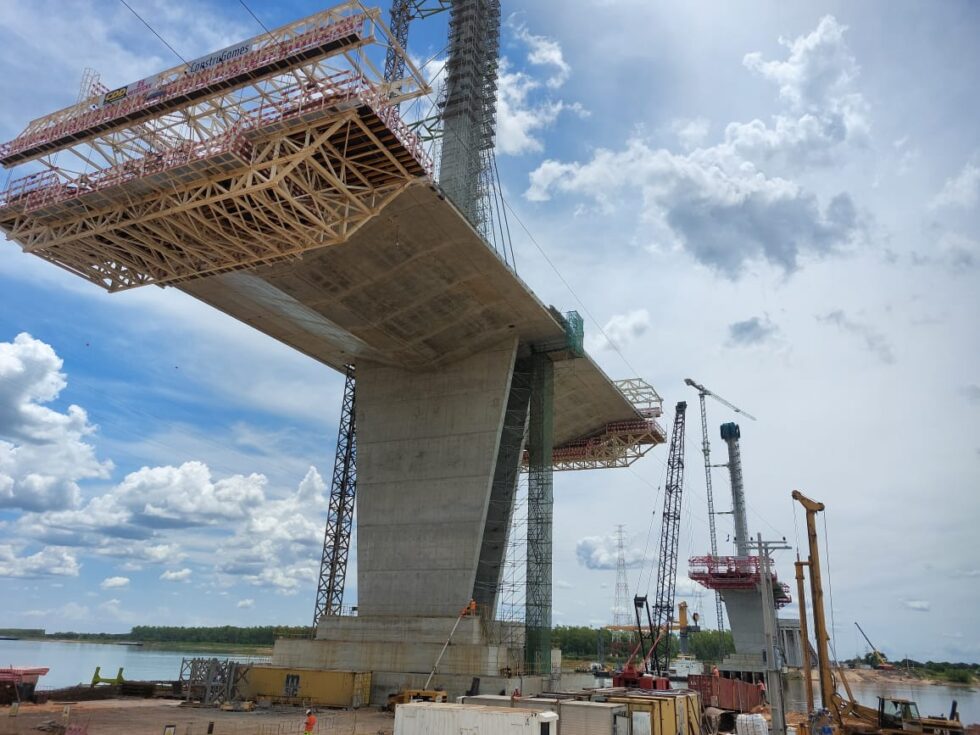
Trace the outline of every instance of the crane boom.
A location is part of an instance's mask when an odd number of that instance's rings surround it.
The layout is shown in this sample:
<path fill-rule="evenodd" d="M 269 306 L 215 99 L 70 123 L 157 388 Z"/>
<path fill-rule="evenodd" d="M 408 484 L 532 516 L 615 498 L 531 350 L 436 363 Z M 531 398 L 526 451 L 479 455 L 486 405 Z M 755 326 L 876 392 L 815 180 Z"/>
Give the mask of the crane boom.
<path fill-rule="evenodd" d="M 690 378 L 686 378 L 684 383 L 699 391 L 700 394 L 712 396 L 716 400 L 733 411 L 754 421 L 757 420 L 754 416 L 734 405 L 725 399 L 716 394 Z"/>
<path fill-rule="evenodd" d="M 684 458 L 686 402 L 677 402 L 667 465 L 657 582 L 657 594 L 653 608 L 653 623 L 651 632 L 657 636 L 652 651 L 652 661 L 653 673 L 658 676 L 668 676 L 670 653 L 670 626 L 672 621 L 675 591 L 681 505 L 684 477 Z"/>

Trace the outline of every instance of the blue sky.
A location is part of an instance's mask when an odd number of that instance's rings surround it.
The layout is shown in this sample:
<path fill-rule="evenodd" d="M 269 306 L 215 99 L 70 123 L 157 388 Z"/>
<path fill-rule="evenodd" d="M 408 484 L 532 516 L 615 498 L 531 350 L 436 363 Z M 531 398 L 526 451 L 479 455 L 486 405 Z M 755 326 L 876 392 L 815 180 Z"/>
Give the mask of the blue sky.
<path fill-rule="evenodd" d="M 661 390 L 666 406 L 696 397 L 682 382 L 692 376 L 760 418 L 741 424 L 751 530 L 796 542 L 801 521 L 788 496 L 794 487 L 826 502 L 834 613 L 841 656 L 865 650 L 851 622 L 857 619 L 888 655 L 980 660 L 975 620 L 980 561 L 975 535 L 980 454 L 980 296 L 980 128 L 976 126 L 980 15 L 973 3 L 662 3 L 609 1 L 504 4 L 497 149 L 506 197 L 562 276 L 555 273 L 520 226 L 513 227 L 519 274 L 548 302 L 586 315 L 587 346 L 613 378 L 641 375 Z M 7 601 L 1 625 L 122 631 L 137 623 L 227 624 L 306 623 L 310 617 L 342 382 L 340 376 L 174 290 L 147 289 L 109 296 L 8 244 L 0 248 L 0 590 Z M 96 68 L 111 88 L 173 65 L 172 55 L 118 2 L 51 3 L 0 3 L 0 138 L 11 139 L 29 120 L 73 102 L 84 66 Z M 625 522 L 632 554 L 642 558 L 663 472 L 662 448 L 629 470 L 565 474 L 556 477 L 555 621 L 600 624 L 612 618 L 614 526 Z M 237 2 L 130 2 L 187 59 L 261 31 Z M 707 550 L 706 514 L 696 424 L 692 422 L 681 557 Z M 409 51 L 420 60 L 445 55 L 445 15 L 414 25 Z M 250 4 L 269 27 L 315 11 L 313 2 Z M 712 599 L 682 578 L 678 592 L 713 623 Z M 709 406 L 713 449 L 723 461 L 716 425 L 732 417 L 716 404 Z M 726 509 L 727 476 L 715 474 L 716 504 Z M 783 579 L 792 578 L 789 551 L 777 559 Z M 644 587 L 649 573 L 634 567 L 629 580 Z M 730 535 L 728 516 L 719 516 L 722 542 Z"/>

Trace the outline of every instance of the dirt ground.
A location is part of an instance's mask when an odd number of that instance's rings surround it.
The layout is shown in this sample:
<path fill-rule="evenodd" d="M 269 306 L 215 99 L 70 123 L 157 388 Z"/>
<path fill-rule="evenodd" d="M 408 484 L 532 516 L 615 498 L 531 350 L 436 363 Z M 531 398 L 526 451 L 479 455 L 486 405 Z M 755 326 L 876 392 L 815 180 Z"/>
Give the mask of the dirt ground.
<path fill-rule="evenodd" d="M 76 703 L 70 706 L 70 723 L 87 726 L 87 735 L 163 735 L 166 725 L 176 725 L 175 735 L 207 735 L 209 723 L 214 723 L 213 735 L 301 735 L 305 711 L 300 708 L 279 708 L 249 712 L 225 712 L 215 709 L 182 706 L 178 700 L 118 699 Z M 317 735 L 390 735 L 393 731 L 393 715 L 373 708 L 354 711 L 327 710 L 317 711 Z M 0 707 L 0 735 L 40 735 L 44 732 L 60 732 L 37 728 L 45 722 L 63 723 L 63 703 L 48 703 L 44 705 L 22 704 L 17 717 L 10 717 L 10 707 Z"/>

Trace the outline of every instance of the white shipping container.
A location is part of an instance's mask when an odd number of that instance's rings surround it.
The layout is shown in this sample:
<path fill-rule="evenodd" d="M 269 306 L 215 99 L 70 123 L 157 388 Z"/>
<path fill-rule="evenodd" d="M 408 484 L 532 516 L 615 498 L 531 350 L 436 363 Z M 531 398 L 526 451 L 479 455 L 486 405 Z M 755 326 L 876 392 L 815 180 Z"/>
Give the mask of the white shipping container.
<path fill-rule="evenodd" d="M 535 711 L 524 709 L 471 705 L 418 702 L 400 705 L 395 710 L 394 735 L 458 735 L 462 733 L 484 735 L 557 735 L 558 715 L 553 712 Z"/>
<path fill-rule="evenodd" d="M 560 735 L 613 735 L 617 732 L 615 719 L 617 715 L 621 716 L 627 714 L 627 707 L 623 704 L 568 700 L 562 700 L 560 704 L 559 714 L 560 718 Z M 626 735 L 628 731 L 624 729 L 617 735 Z"/>

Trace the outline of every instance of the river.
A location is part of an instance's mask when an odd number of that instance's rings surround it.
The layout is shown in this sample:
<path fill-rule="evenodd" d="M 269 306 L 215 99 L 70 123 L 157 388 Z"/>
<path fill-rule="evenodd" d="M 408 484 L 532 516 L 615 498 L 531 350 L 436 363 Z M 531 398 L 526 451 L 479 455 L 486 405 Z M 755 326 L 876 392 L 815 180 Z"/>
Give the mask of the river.
<path fill-rule="evenodd" d="M 99 665 L 103 677 L 114 677 L 120 667 L 124 668 L 124 678 L 130 680 L 174 680 L 178 678 L 182 658 L 213 657 L 246 661 L 268 661 L 267 657 L 237 656 L 224 652 L 213 652 L 148 649 L 143 647 L 93 643 L 20 640 L 0 640 L 0 667 L 15 666 L 48 667 L 51 671 L 39 681 L 39 689 L 59 688 L 90 682 L 95 669 Z"/>
<path fill-rule="evenodd" d="M 980 723 L 980 691 L 971 687 L 935 685 L 905 681 L 856 682 L 850 682 L 851 688 L 857 700 L 862 704 L 877 708 L 877 696 L 905 698 L 916 701 L 921 716 L 937 715 L 948 717 L 952 701 L 957 700 L 961 721 L 967 724 Z M 804 710 L 803 682 L 799 680 L 791 680 L 788 687 L 786 709 Z M 819 683 L 814 679 L 815 696 L 819 696 Z"/>

